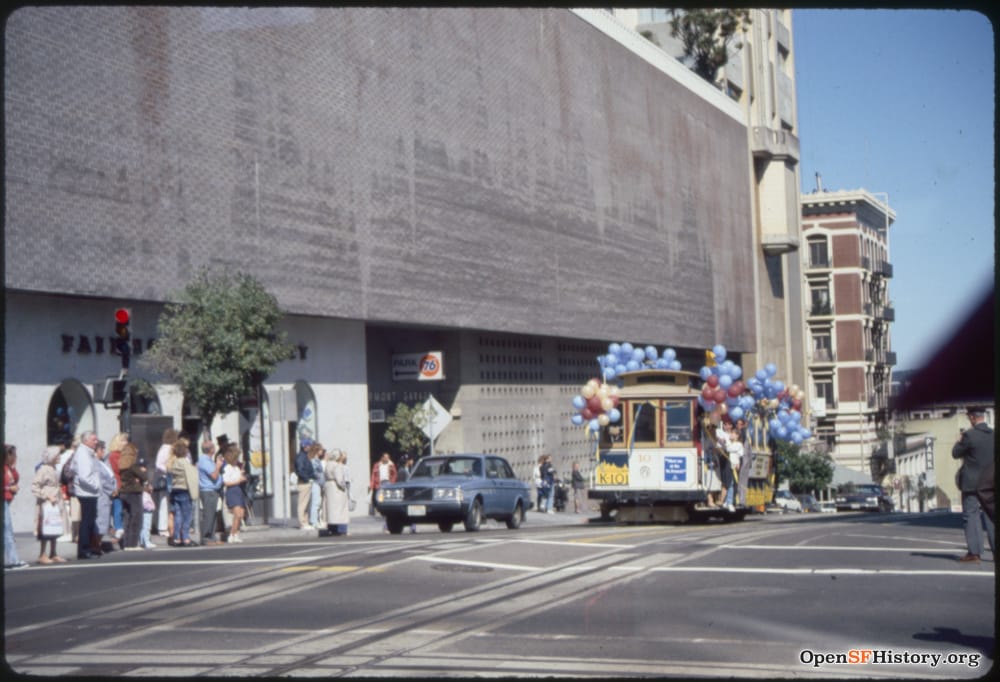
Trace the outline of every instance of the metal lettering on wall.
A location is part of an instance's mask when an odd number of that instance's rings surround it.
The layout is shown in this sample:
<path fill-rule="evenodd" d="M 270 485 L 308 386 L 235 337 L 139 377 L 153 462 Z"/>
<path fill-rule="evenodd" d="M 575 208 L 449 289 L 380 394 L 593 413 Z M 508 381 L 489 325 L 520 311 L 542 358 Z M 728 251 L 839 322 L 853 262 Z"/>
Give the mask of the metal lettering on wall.
<path fill-rule="evenodd" d="M 63 333 L 61 337 L 61 349 L 64 354 L 74 352 L 81 354 L 88 354 L 92 353 L 100 355 L 105 353 L 105 339 L 108 339 L 107 352 L 111 355 L 116 356 L 121 354 L 115 349 L 114 337 L 106 337 L 98 335 L 92 336 L 84 334 L 75 335 Z M 133 355 L 139 355 L 153 347 L 156 340 L 155 337 L 147 339 L 131 338 L 131 349 Z M 308 346 L 300 343 L 295 348 L 297 352 L 292 354 L 289 359 L 298 359 L 303 361 L 307 358 Z"/>

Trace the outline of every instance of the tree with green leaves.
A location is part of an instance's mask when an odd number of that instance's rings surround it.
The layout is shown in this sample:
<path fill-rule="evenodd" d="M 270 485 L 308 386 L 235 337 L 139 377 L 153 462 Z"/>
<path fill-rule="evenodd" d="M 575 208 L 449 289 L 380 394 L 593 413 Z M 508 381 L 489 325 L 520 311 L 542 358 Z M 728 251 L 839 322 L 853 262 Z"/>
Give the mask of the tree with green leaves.
<path fill-rule="evenodd" d="M 249 274 L 212 273 L 203 268 L 178 296 L 176 302 L 168 304 L 158 320 L 158 336 L 154 345 L 144 356 L 143 364 L 179 384 L 186 398 L 198 407 L 206 433 L 210 433 L 211 423 L 215 416 L 237 410 L 243 397 L 254 394 L 259 385 L 281 361 L 293 357 L 294 349 L 275 328 L 282 317 L 276 298 Z"/>
<path fill-rule="evenodd" d="M 833 461 L 828 454 L 819 452 L 803 451 L 801 447 L 787 441 L 779 441 L 777 447 L 777 456 L 780 463 L 780 480 L 788 480 L 790 491 L 797 494 L 818 492 L 827 488 L 832 480 L 834 469 Z"/>
<path fill-rule="evenodd" d="M 680 40 L 683 46 L 685 58 L 691 62 L 690 66 L 698 75 L 714 84 L 718 70 L 728 63 L 728 48 L 738 32 L 743 31 L 751 22 L 749 9 L 690 9 L 682 10 L 672 9 L 670 23 L 672 37 Z M 737 42 L 735 45 L 738 49 L 742 45 Z"/>
<path fill-rule="evenodd" d="M 387 417 L 387 426 L 385 437 L 387 441 L 397 444 L 401 452 L 420 457 L 429 444 L 429 440 L 423 430 L 426 426 L 428 421 L 427 411 L 419 404 L 411 407 L 403 403 L 397 403 L 394 414 Z"/>

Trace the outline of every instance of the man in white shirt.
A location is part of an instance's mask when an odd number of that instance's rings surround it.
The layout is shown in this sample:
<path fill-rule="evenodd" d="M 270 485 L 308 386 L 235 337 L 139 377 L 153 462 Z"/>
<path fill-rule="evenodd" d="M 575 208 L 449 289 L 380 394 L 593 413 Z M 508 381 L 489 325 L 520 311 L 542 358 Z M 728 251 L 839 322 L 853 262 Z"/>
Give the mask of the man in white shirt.
<path fill-rule="evenodd" d="M 96 527 L 98 498 L 101 488 L 101 482 L 95 450 L 99 440 L 97 434 L 92 431 L 85 431 L 81 436 L 81 442 L 74 454 L 70 465 L 74 469 L 73 494 L 79 501 L 81 513 L 77 550 L 77 559 L 90 559 L 98 556 L 91 552 L 91 540 Z"/>

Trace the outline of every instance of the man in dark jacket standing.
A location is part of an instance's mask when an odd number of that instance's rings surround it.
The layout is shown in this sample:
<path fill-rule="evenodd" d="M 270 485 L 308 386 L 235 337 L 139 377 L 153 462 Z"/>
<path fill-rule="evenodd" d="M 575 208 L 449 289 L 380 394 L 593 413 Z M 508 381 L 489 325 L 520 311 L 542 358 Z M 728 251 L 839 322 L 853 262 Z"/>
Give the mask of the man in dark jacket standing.
<path fill-rule="evenodd" d="M 992 463 L 994 455 L 994 432 L 985 422 L 985 410 L 981 408 L 968 408 L 967 415 L 972 428 L 963 431 L 953 448 L 952 455 L 954 459 L 963 459 L 958 478 L 958 483 L 961 491 L 964 527 L 968 550 L 967 554 L 958 560 L 962 562 L 979 562 L 983 547 L 982 526 L 985 525 L 991 550 L 995 552 L 995 521 L 982 507 L 977 492 L 983 471 Z"/>

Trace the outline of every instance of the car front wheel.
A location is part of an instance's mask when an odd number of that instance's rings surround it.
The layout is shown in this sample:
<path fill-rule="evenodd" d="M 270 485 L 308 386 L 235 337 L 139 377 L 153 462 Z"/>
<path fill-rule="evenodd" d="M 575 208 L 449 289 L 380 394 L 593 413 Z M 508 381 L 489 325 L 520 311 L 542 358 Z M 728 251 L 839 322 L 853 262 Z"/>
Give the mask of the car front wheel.
<path fill-rule="evenodd" d="M 464 521 L 464 526 L 466 531 L 473 532 L 478 531 L 480 527 L 482 519 L 482 503 L 478 498 L 472 501 Z"/>
<path fill-rule="evenodd" d="M 385 523 L 390 534 L 401 534 L 404 527 L 404 519 L 396 517 L 386 517 Z"/>
<path fill-rule="evenodd" d="M 442 521 L 438 523 L 439 531 L 447 533 L 452 531 L 454 525 L 452 521 Z"/>

